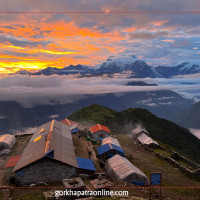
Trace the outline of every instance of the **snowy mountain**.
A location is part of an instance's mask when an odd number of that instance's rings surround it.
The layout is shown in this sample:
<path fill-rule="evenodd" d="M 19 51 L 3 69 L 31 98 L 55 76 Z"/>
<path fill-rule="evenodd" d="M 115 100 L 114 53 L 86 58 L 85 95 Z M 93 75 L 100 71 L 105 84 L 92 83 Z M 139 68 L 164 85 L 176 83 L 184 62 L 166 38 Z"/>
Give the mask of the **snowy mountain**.
<path fill-rule="evenodd" d="M 79 74 L 83 76 L 89 75 L 92 76 L 100 76 L 104 74 L 111 74 L 128 72 L 131 78 L 143 78 L 147 77 L 156 78 L 161 77 L 165 78 L 169 78 L 173 76 L 191 74 L 200 73 L 200 60 L 186 61 L 179 64 L 175 66 L 162 66 L 154 67 L 150 66 L 144 61 L 139 59 L 129 51 L 123 51 L 123 52 L 109 56 L 106 61 L 93 67 L 85 65 L 71 65 L 67 67 L 60 69 L 51 67 L 47 67 L 47 68 L 35 73 L 32 73 L 25 70 L 20 70 L 14 74 L 29 75 L 43 75 L 48 76 L 54 74 L 60 75 Z"/>
<path fill-rule="evenodd" d="M 54 74 L 60 75 L 77 74 L 89 74 L 93 73 L 94 69 L 93 67 L 84 65 L 79 65 L 73 66 L 75 65 L 70 65 L 70 66 L 60 69 L 56 68 L 48 67 L 47 68 L 40 71 L 36 73 L 31 74 L 34 75 L 46 75 L 46 76 Z"/>
<path fill-rule="evenodd" d="M 11 73 L 8 75 L 31 75 L 32 73 L 26 70 L 22 69 L 20 70 L 15 73 Z"/>
<path fill-rule="evenodd" d="M 182 75 L 191 74 L 200 73 L 200 58 L 199 60 L 187 61 L 180 63 L 177 65 L 173 67 L 169 67 L 161 66 L 156 67 L 155 70 L 161 75 L 166 78 L 168 78 L 173 76 Z"/>
<path fill-rule="evenodd" d="M 99 64 L 96 68 L 98 74 L 109 73 L 107 74 L 120 73 L 125 71 L 129 71 L 132 73 L 132 77 L 142 78 L 147 77 L 151 77 L 153 78 L 159 76 L 154 70 L 153 67 L 152 67 L 148 65 L 142 60 L 140 60 L 134 55 L 130 52 L 128 51 L 124 51 L 124 52 L 110 56 L 107 59 L 107 60 L 100 65 Z"/>

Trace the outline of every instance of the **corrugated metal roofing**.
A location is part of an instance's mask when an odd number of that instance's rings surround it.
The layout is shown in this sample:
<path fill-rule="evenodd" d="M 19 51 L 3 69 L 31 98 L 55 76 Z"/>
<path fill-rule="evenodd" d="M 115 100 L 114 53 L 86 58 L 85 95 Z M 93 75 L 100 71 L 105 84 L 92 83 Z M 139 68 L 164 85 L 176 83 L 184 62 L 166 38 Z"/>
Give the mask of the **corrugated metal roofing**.
<path fill-rule="evenodd" d="M 137 138 L 142 144 L 147 145 L 153 144 L 157 145 L 159 144 L 150 137 L 143 133 L 138 137 Z"/>
<path fill-rule="evenodd" d="M 108 127 L 104 126 L 100 124 L 96 124 L 98 125 L 95 125 L 91 127 L 90 128 L 90 132 L 93 133 L 97 132 L 98 131 L 102 130 L 106 132 L 111 133 L 111 132 Z"/>
<path fill-rule="evenodd" d="M 116 145 L 120 147 L 121 147 L 118 140 L 116 139 L 118 138 L 114 138 L 110 136 L 105 138 L 104 138 L 101 143 L 101 145 L 103 145 L 109 143 Z"/>
<path fill-rule="evenodd" d="M 136 167 L 127 159 L 121 156 L 117 155 L 114 156 L 107 160 L 105 168 L 108 175 L 110 175 L 113 179 L 118 180 L 123 180 L 130 183 L 140 185 L 149 184 L 149 181 L 145 174 Z"/>
<path fill-rule="evenodd" d="M 17 163 L 21 156 L 22 155 L 16 155 L 18 156 L 14 156 L 10 158 L 4 167 L 5 168 L 14 167 Z"/>
<path fill-rule="evenodd" d="M 61 122 L 67 125 L 78 125 L 78 123 L 66 118 L 67 119 L 62 120 Z"/>
<path fill-rule="evenodd" d="M 9 145 L 9 148 L 12 148 L 15 143 L 16 140 L 14 135 L 6 134 L 1 136 L 0 137 L 0 143 L 5 143 Z"/>
<path fill-rule="evenodd" d="M 124 154 L 124 152 L 122 148 L 114 144 L 108 143 L 106 144 L 105 144 L 97 148 L 97 151 L 99 155 L 101 155 L 113 149 L 119 152 Z"/>
<path fill-rule="evenodd" d="M 142 132 L 148 134 L 149 134 L 147 131 L 141 128 L 136 128 L 132 130 L 132 133 L 136 135 Z"/>
<path fill-rule="evenodd" d="M 83 158 L 79 157 L 76 157 L 78 165 L 78 168 L 83 169 L 94 171 L 96 171 L 93 161 L 90 159 Z"/>
<path fill-rule="evenodd" d="M 71 133 L 75 133 L 79 131 L 79 129 L 77 128 L 73 128 L 75 129 L 71 129 Z"/>
<path fill-rule="evenodd" d="M 54 159 L 62 162 L 69 165 L 76 167 L 78 166 L 75 154 L 74 149 L 70 128 L 64 124 L 55 120 L 53 120 L 39 127 L 34 134 L 22 154 L 21 157 L 18 162 L 14 169 L 14 171 L 16 171 L 40 159 L 49 151 L 54 150 Z M 35 142 L 34 141 L 37 137 L 41 136 L 41 138 Z M 44 130 L 41 134 L 40 131 L 43 127 L 45 129 Z"/>

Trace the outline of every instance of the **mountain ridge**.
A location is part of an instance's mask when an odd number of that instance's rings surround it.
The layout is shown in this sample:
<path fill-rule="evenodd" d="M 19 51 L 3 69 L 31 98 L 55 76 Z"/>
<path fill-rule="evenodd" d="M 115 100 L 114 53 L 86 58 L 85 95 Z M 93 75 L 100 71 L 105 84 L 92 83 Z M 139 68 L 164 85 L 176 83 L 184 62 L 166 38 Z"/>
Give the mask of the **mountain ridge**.
<path fill-rule="evenodd" d="M 68 117 L 69 119 L 83 123 L 93 125 L 96 123 L 99 123 L 108 126 L 111 130 L 113 132 L 117 134 L 130 134 L 133 129 L 137 127 L 137 123 L 141 125 L 149 132 L 151 137 L 159 142 L 159 141 L 169 146 L 185 156 L 190 158 L 199 163 L 200 163 L 199 153 L 200 147 L 200 140 L 198 139 L 186 129 L 178 125 L 173 122 L 160 118 L 159 118 L 154 115 L 149 111 L 145 109 L 135 108 L 131 108 L 118 112 L 109 108 L 101 106 L 97 104 L 93 104 L 93 105 L 86 107 L 75 112 Z"/>
<path fill-rule="evenodd" d="M 157 67 L 150 66 L 143 60 L 139 59 L 134 55 L 130 52 L 126 51 L 121 53 L 112 55 L 108 57 L 106 61 L 105 61 L 100 64 L 93 67 L 88 65 L 80 65 L 82 64 L 74 65 L 70 65 L 64 68 L 48 67 L 37 72 L 32 73 L 22 69 L 15 73 L 9 74 L 12 75 L 18 74 L 25 75 L 43 75 L 48 76 L 54 74 L 60 75 L 77 74 L 84 75 L 84 76 L 89 74 L 93 76 L 101 75 L 106 74 L 112 74 L 126 72 L 130 72 L 132 78 L 144 78 L 148 77 L 155 78 L 169 78 L 174 76 L 191 74 L 200 73 L 200 60 L 185 61 L 174 66 L 155 66 Z"/>

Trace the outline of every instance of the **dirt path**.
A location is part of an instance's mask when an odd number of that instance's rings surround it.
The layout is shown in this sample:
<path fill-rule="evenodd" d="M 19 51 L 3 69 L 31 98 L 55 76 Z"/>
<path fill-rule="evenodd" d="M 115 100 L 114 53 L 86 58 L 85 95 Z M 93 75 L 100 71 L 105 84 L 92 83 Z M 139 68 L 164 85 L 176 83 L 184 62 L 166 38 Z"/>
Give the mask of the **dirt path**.
<path fill-rule="evenodd" d="M 74 147 L 75 147 L 75 152 L 76 156 L 86 158 L 90 158 L 89 155 L 89 153 L 87 147 L 87 139 L 86 141 L 85 137 L 81 137 L 80 140 L 77 135 L 73 134 L 75 135 L 72 135 Z"/>

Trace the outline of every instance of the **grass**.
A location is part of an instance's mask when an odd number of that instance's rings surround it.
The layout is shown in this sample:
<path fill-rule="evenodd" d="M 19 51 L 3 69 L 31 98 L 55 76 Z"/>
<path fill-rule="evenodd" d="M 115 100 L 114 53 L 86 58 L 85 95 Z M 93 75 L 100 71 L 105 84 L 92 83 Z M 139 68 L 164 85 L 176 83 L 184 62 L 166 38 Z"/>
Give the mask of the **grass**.
<path fill-rule="evenodd" d="M 4 192 L 0 191 L 0 198 L 3 197 L 3 193 Z"/>
<path fill-rule="evenodd" d="M 45 200 L 45 199 L 44 195 L 38 194 L 28 194 L 21 196 L 20 199 L 23 200 Z"/>

